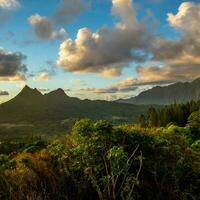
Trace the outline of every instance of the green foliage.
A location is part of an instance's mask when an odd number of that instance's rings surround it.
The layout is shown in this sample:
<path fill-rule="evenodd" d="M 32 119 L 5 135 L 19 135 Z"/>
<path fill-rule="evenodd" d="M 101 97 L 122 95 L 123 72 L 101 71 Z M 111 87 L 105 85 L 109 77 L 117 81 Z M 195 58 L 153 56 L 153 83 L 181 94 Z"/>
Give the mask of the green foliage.
<path fill-rule="evenodd" d="M 173 123 L 178 125 L 179 126 L 184 126 L 186 125 L 188 121 L 188 117 L 192 114 L 189 121 L 196 121 L 198 124 L 199 116 L 198 112 L 196 114 L 192 112 L 198 111 L 200 109 L 200 101 L 192 101 L 185 104 L 176 104 L 176 103 L 171 105 L 165 106 L 162 108 L 157 110 L 153 107 L 150 107 L 146 115 L 146 117 L 144 114 L 142 120 L 139 121 L 143 128 L 145 123 L 147 125 L 150 127 L 166 127 L 169 123 Z M 196 125 L 194 124 L 193 124 L 194 126 Z M 192 127 L 192 122 L 191 125 Z"/>
<path fill-rule="evenodd" d="M 96 199 L 105 200 L 169 200 L 189 199 L 196 200 L 200 197 L 200 142 L 193 137 L 193 131 L 192 127 L 199 121 L 195 114 L 190 116 L 187 127 L 180 127 L 171 122 L 164 128 L 152 128 L 133 125 L 124 125 L 116 126 L 107 121 L 103 120 L 94 121 L 87 119 L 83 119 L 76 122 L 72 129 L 71 133 L 64 138 L 55 139 L 50 141 L 44 141 L 40 139 L 15 142 L 2 142 L 0 146 L 0 199 L 6 199 L 13 200 L 17 199 L 24 200 L 60 200 L 64 199 L 77 200 L 92 200 Z M 151 108 L 148 117 L 150 123 L 148 126 L 152 125 L 154 121 L 150 115 L 155 114 L 155 110 Z M 197 135 L 199 129 L 195 129 Z"/>
<path fill-rule="evenodd" d="M 194 112 L 189 116 L 188 120 L 188 124 L 187 124 L 193 134 L 192 137 L 193 135 L 193 139 L 200 139 L 200 110 L 195 112 Z"/>
<path fill-rule="evenodd" d="M 200 140 L 196 140 L 191 146 L 192 149 L 200 153 Z"/>

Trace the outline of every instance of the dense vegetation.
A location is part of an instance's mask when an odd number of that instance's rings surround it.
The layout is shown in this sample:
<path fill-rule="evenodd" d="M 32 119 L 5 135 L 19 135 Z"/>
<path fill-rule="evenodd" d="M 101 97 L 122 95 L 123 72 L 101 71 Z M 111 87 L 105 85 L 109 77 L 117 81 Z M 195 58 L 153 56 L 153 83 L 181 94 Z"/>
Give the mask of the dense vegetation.
<path fill-rule="evenodd" d="M 179 104 L 175 103 L 171 105 L 165 106 L 163 108 L 159 109 L 157 109 L 152 106 L 151 106 L 146 114 L 147 115 L 144 115 L 142 114 L 139 119 L 139 123 L 144 127 L 164 127 L 168 125 L 169 123 L 173 123 L 180 126 L 184 126 L 187 124 L 189 116 L 193 113 L 193 115 L 189 118 L 194 118 L 194 114 L 195 116 L 198 112 L 200 108 L 200 100 L 198 101 L 193 101 L 183 104 Z"/>
<path fill-rule="evenodd" d="M 58 200 L 62 199 L 77 200 L 85 200 L 104 199 L 113 200 L 117 199 L 128 200 L 136 199 L 147 200 L 188 200 L 198 200 L 200 195 L 200 121 L 200 111 L 195 111 L 189 116 L 185 127 L 180 127 L 174 124 L 170 124 L 164 128 L 158 127 L 142 127 L 138 125 L 112 125 L 110 122 L 102 120 L 98 121 L 92 121 L 87 119 L 77 121 L 74 126 L 70 134 L 65 137 L 55 140 L 44 141 L 40 139 L 29 139 L 29 141 L 13 142 L 4 141 L 0 145 L 0 199 L 21 200 Z"/>

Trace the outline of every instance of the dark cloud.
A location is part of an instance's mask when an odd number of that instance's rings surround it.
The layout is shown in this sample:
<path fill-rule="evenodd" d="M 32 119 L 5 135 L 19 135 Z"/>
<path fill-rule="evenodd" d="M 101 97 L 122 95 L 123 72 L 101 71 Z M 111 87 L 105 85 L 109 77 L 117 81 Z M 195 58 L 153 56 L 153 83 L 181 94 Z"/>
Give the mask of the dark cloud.
<path fill-rule="evenodd" d="M 26 73 L 27 69 L 26 65 L 24 63 L 23 65 L 23 60 L 26 59 L 26 56 L 19 52 L 13 53 L 9 52 L 4 49 L 0 48 L 0 80 L 4 80 L 9 79 L 9 80 L 13 78 L 14 79 L 23 79 L 24 76 L 22 76 Z"/>
<path fill-rule="evenodd" d="M 59 24 L 68 23 L 72 21 L 74 17 L 78 15 L 89 6 L 89 5 L 90 4 L 83 0 L 61 0 L 52 18 L 55 24 Z"/>
<path fill-rule="evenodd" d="M 53 39 L 58 38 L 63 40 L 66 39 L 66 33 L 64 29 L 62 27 L 60 30 L 56 30 L 52 21 L 48 18 L 44 16 L 38 15 L 40 14 L 36 14 L 31 16 L 28 18 L 29 23 L 33 26 L 34 30 L 34 31 L 36 35 L 39 39 Z"/>
<path fill-rule="evenodd" d="M 54 31 L 52 22 L 46 17 L 41 16 L 37 14 L 33 15 L 32 15 L 28 20 L 30 24 L 34 27 L 34 30 L 37 36 L 42 39 L 51 39 L 55 37 L 54 35 Z"/>
<path fill-rule="evenodd" d="M 0 89 L 0 96 L 8 96 L 9 94 L 9 92 L 7 91 L 1 91 Z"/>

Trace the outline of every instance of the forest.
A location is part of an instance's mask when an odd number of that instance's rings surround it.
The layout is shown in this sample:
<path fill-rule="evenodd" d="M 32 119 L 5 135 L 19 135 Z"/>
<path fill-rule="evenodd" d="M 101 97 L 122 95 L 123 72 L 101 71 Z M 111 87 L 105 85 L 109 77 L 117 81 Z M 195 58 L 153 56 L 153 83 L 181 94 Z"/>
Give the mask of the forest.
<path fill-rule="evenodd" d="M 105 200 L 169 200 L 198 200 L 200 195 L 200 101 L 192 101 L 185 104 L 175 104 L 158 109 L 151 107 L 147 113 L 139 117 L 138 123 L 115 125 L 108 121 L 104 120 L 98 120 L 82 119 L 75 122 L 71 130 L 64 136 L 60 136 L 55 139 L 46 139 L 35 137 L 24 139 L 19 141 L 9 140 L 2 140 L 0 144 L 0 199 L 19 200 L 92 200 L 96 199 Z"/>

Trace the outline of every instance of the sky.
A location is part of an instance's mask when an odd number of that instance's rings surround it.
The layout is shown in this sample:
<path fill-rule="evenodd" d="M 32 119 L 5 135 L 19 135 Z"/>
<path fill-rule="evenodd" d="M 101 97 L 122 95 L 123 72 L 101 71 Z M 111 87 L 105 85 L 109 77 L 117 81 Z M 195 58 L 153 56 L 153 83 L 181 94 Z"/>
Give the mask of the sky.
<path fill-rule="evenodd" d="M 73 96 L 81 98 L 112 100 L 133 97 L 142 91 L 158 85 L 167 85 L 172 83 L 190 81 L 200 76 L 200 0 L 186 1 L 176 0 L 64 0 L 0 0 L 0 103 L 15 97 L 25 85 L 39 89 L 43 94 L 58 88 L 63 88 L 69 96 Z"/>

